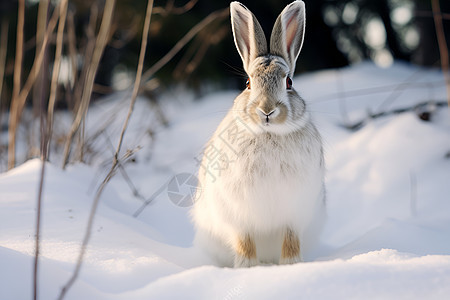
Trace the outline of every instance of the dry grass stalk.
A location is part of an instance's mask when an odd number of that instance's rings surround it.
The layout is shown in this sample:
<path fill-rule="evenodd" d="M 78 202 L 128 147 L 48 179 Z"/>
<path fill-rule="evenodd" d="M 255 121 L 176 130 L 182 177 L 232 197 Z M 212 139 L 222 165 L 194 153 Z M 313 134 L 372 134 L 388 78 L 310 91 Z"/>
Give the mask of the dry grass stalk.
<path fill-rule="evenodd" d="M 4 18 L 1 23 L 0 40 L 0 128 L 1 126 L 3 113 L 6 107 L 2 100 L 7 98 L 2 98 L 3 85 L 4 79 L 6 58 L 8 42 L 8 36 L 9 22 L 7 18 Z M 0 156 L 2 159 L 0 159 L 0 172 L 2 171 L 1 166 L 3 162 L 3 157 L 4 157 L 3 152 L 7 148 L 0 143 Z"/>
<path fill-rule="evenodd" d="M 111 1 L 106 1 L 102 19 L 98 35 L 96 40 L 91 62 L 88 67 L 86 78 L 83 86 L 83 90 L 79 107 L 66 140 L 63 157 L 63 169 L 67 166 L 70 151 L 74 137 L 80 126 L 86 114 L 89 105 L 94 83 L 95 76 L 105 47 L 107 43 L 109 34 L 115 1 L 116 0 L 109 0 Z"/>
<path fill-rule="evenodd" d="M 89 66 L 91 63 L 95 46 L 96 37 L 95 36 L 95 28 L 96 28 L 99 11 L 98 7 L 96 3 L 91 6 L 90 12 L 89 21 L 86 31 L 87 41 L 82 52 L 84 53 L 84 61 L 80 76 L 77 81 L 74 92 L 74 102 L 73 111 L 75 115 L 77 113 L 80 106 L 82 95 Z"/>
<path fill-rule="evenodd" d="M 3 108 L 2 101 L 2 94 L 4 78 L 5 70 L 6 56 L 7 52 L 8 38 L 8 33 L 9 25 L 8 18 L 7 20 L 6 18 L 2 20 L 0 38 L 0 112 L 1 114 Z"/>
<path fill-rule="evenodd" d="M 12 98 L 10 112 L 8 132 L 8 169 L 15 167 L 15 153 L 16 135 L 21 116 L 26 100 L 37 77 L 37 74 L 41 68 L 47 43 L 48 43 L 49 37 L 55 28 L 59 17 L 59 3 L 49 22 L 43 42 L 38 55 L 34 60 L 31 70 L 23 87 L 17 96 Z"/>
<path fill-rule="evenodd" d="M 57 91 L 58 85 L 58 80 L 60 72 L 61 60 L 63 44 L 64 36 L 64 31 L 66 20 L 67 14 L 68 0 L 61 0 L 60 15 L 60 19 L 58 28 L 57 33 L 57 38 L 54 62 L 52 76 L 49 99 L 47 114 L 47 130 L 46 132 L 47 136 L 46 140 L 46 144 L 43 148 L 43 152 L 44 158 L 43 160 L 47 160 L 49 156 L 49 145 L 51 140 L 53 128 L 53 117 L 56 100 Z"/>
<path fill-rule="evenodd" d="M 442 20 L 442 16 L 439 3 L 439 0 L 432 0 L 432 8 L 435 26 L 436 33 L 439 47 L 441 63 L 441 67 L 444 77 L 446 83 L 447 95 L 447 102 L 450 109 L 450 85 L 449 62 L 449 55 L 448 51 L 447 44 L 445 37 L 444 29 Z"/>
<path fill-rule="evenodd" d="M 49 5 L 49 0 L 40 0 L 38 10 L 38 15 L 36 29 L 36 42 L 35 57 L 37 57 L 41 46 L 43 42 L 47 25 L 47 21 Z M 38 72 L 37 75 L 36 84 L 33 88 L 33 117 L 37 117 L 39 114 L 41 106 L 41 101 L 44 96 L 43 94 L 44 88 L 43 89 L 44 81 L 44 76 L 43 72 Z"/>
<path fill-rule="evenodd" d="M 174 2 L 174 0 L 168 0 L 165 7 L 154 7 L 153 10 L 153 14 L 158 14 L 164 16 L 171 15 L 169 14 L 176 15 L 180 15 L 185 13 L 192 9 L 198 1 L 199 0 L 191 0 L 181 7 L 175 7 Z"/>
<path fill-rule="evenodd" d="M 138 95 L 141 82 L 144 63 L 145 53 L 147 45 L 148 36 L 150 24 L 153 5 L 153 0 L 149 0 L 147 6 L 147 10 L 145 19 L 143 32 L 140 52 L 137 71 L 136 73 L 136 77 L 132 94 L 130 106 L 127 117 L 124 124 L 119 140 L 118 145 L 116 152 L 114 156 L 114 164 L 117 164 L 117 160 L 122 144 L 125 133 L 128 126 L 129 121 L 133 112 L 135 102 Z"/>
<path fill-rule="evenodd" d="M 91 7 L 89 21 L 86 31 L 87 40 L 86 45 L 84 49 L 84 61 L 82 71 L 80 77 L 78 78 L 74 93 L 74 102 L 73 111 L 74 115 L 77 115 L 81 107 L 83 91 L 84 91 L 89 70 L 92 63 L 92 59 L 96 48 L 96 30 L 99 13 L 99 8 L 96 2 Z M 80 161 L 84 161 L 85 127 L 85 118 L 83 118 L 78 131 L 76 152 L 78 155 L 77 159 Z M 95 82 L 93 88 L 93 90 L 95 86 Z M 70 147 L 69 149 L 69 155 L 70 153 Z M 90 103 L 90 97 L 89 100 Z"/>
<path fill-rule="evenodd" d="M 14 68 L 13 83 L 12 101 L 11 101 L 9 133 L 8 162 L 8 169 L 12 169 L 15 165 L 15 134 L 18 123 L 17 121 L 18 115 L 17 109 L 15 109 L 15 104 L 19 102 L 19 94 L 21 86 L 21 76 L 23 53 L 23 42 L 24 24 L 25 4 L 25 0 L 18 0 L 18 16 L 16 34 L 16 47 Z M 14 139 L 14 143 L 11 143 L 13 138 Z M 14 134 L 14 138 L 10 135 Z"/>
<path fill-rule="evenodd" d="M 33 111 L 31 122 L 32 123 L 40 116 L 42 116 L 42 110 L 46 99 L 48 78 L 46 70 L 48 65 L 47 49 L 45 49 L 44 60 L 42 70 L 35 75 L 37 76 L 35 85 L 33 87 L 32 105 Z M 35 57 L 37 57 L 45 35 L 47 24 L 49 5 L 49 0 L 43 0 L 39 2 L 35 41 Z M 38 126 L 29 126 L 28 129 L 29 133 L 27 158 L 38 156 L 40 148 L 38 147 L 39 141 Z"/>
<path fill-rule="evenodd" d="M 20 90 L 21 86 L 21 82 L 23 53 L 24 26 L 25 10 L 25 0 L 18 0 L 18 14 L 16 34 L 16 48 L 14 69 L 13 80 L 13 86 L 12 101 L 15 101 L 18 97 Z"/>
<path fill-rule="evenodd" d="M 219 26 L 208 26 L 208 30 L 203 35 L 199 35 L 197 39 L 194 44 L 190 47 L 186 53 L 177 65 L 173 73 L 175 78 L 185 78 L 192 74 L 202 61 L 208 50 L 211 46 L 216 44 L 222 40 L 224 36 L 228 34 L 229 29 L 228 26 Z"/>
<path fill-rule="evenodd" d="M 74 18 L 74 14 L 71 10 L 70 12 L 69 10 L 67 20 L 68 48 L 69 55 L 70 59 L 72 75 L 71 74 L 72 81 L 70 81 L 70 86 L 73 90 L 76 80 L 77 76 L 77 55 L 76 40 L 75 25 Z"/>
<path fill-rule="evenodd" d="M 38 274 L 39 262 L 40 240 L 41 217 L 42 197 L 45 174 L 45 168 L 49 153 L 49 147 L 52 135 L 53 115 L 54 107 L 56 96 L 60 67 L 65 24 L 67 12 L 68 0 L 62 0 L 59 14 L 60 14 L 57 37 L 55 56 L 52 75 L 50 95 L 49 98 L 47 121 L 47 127 L 44 133 L 44 128 L 43 116 L 41 116 L 41 158 L 42 162 L 37 203 L 35 234 L 35 248 L 33 280 L 33 299 L 36 300 L 38 297 Z M 40 114 L 43 114 L 42 109 Z"/>

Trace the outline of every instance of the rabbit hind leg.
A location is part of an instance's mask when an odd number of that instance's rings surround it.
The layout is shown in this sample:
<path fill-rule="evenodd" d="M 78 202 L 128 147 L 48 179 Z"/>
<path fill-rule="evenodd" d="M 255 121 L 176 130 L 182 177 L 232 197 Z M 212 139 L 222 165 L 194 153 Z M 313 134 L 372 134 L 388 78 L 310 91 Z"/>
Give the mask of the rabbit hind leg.
<path fill-rule="evenodd" d="M 257 265 L 258 263 L 256 251 L 256 247 L 255 242 L 253 238 L 250 234 L 245 234 L 238 238 L 234 246 L 235 250 L 235 255 L 234 266 L 235 268 L 244 267 L 251 267 Z"/>
<path fill-rule="evenodd" d="M 297 233 L 293 230 L 291 228 L 287 228 L 284 233 L 284 239 L 283 239 L 281 255 L 279 263 L 282 264 L 292 264 L 297 263 L 302 261 L 300 246 L 300 240 Z"/>

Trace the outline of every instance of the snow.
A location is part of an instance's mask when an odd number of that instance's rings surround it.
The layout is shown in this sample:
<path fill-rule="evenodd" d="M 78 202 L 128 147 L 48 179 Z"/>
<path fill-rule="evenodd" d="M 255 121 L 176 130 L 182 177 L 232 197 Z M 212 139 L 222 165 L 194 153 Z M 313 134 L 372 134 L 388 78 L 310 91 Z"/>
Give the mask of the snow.
<path fill-rule="evenodd" d="M 325 141 L 327 172 L 327 222 L 314 256 L 303 263 L 286 266 L 261 266 L 248 269 L 231 269 L 214 267 L 201 250 L 191 246 L 194 232 L 188 216 L 189 208 L 177 206 L 170 200 L 166 187 L 173 176 L 180 173 L 195 174 L 198 167 L 197 160 L 204 144 L 229 108 L 238 91 L 215 93 L 197 101 L 185 93 L 166 94 L 164 107 L 171 125 L 166 128 L 158 127 L 156 134 L 148 134 L 148 128 L 155 128 L 157 116 L 145 100 L 139 99 L 125 141 L 125 149 L 143 148 L 136 153 L 135 160 L 124 165 L 127 174 L 145 200 L 153 199 L 137 218 L 132 216 L 143 204 L 143 199 L 134 196 L 122 173 L 118 172 L 104 191 L 95 220 L 89 246 L 79 278 L 65 299 L 359 299 L 447 299 L 450 295 L 450 186 L 448 182 L 450 175 L 450 119 L 447 107 L 437 109 L 430 122 L 423 122 L 412 112 L 372 119 L 357 131 L 348 131 L 341 125 L 358 122 L 370 112 L 408 107 L 424 101 L 445 99 L 445 90 L 441 72 L 398 63 L 387 69 L 380 69 L 368 62 L 350 68 L 324 71 L 297 77 L 293 84 L 307 101 Z M 73 271 L 83 237 L 96 186 L 103 180 L 113 151 L 104 137 L 100 137 L 91 145 L 96 152 L 89 165 L 81 164 L 70 165 L 64 172 L 60 167 L 60 153 L 52 153 L 52 162 L 47 164 L 44 191 L 42 235 L 39 281 L 39 299 L 55 299 Z M 41 162 L 35 158 L 0 176 L 0 299 L 31 299 L 36 203 Z M 114 146 L 127 111 L 127 101 L 123 101 L 123 95 L 117 95 L 90 108 L 86 128 L 87 135 L 91 136 L 112 118 L 116 119 L 105 130 Z M 70 121 L 64 114 L 57 116 L 62 131 Z"/>

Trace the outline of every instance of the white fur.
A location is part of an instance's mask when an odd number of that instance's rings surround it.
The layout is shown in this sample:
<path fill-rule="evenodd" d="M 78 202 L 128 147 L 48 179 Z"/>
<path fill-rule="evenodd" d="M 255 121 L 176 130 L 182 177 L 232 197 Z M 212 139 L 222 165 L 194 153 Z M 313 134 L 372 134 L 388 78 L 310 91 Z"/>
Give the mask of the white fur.
<path fill-rule="evenodd" d="M 264 51 L 250 48 L 263 43 L 259 32 L 248 34 L 236 34 L 236 24 L 247 24 L 247 30 L 258 28 L 259 24 L 248 25 L 248 21 L 254 15 L 241 5 L 234 2 L 231 4 L 233 29 L 237 46 L 250 77 L 255 83 L 250 90 L 246 90 L 237 97 L 233 107 L 221 123 L 205 148 L 205 153 L 199 173 L 199 194 L 192 210 L 192 218 L 197 231 L 194 243 L 206 250 L 222 266 L 248 267 L 260 263 L 294 263 L 302 260 L 301 256 L 280 260 L 284 232 L 287 227 L 296 232 L 300 240 L 301 253 L 309 247 L 317 237 L 324 213 L 324 189 L 323 184 L 324 170 L 321 138 L 304 108 L 304 102 L 294 90 L 286 90 L 285 85 L 286 75 L 294 72 L 288 68 L 287 57 L 272 57 L 267 53 L 266 60 L 276 65 L 274 70 L 284 76 L 264 73 L 262 66 L 264 62 L 261 57 L 248 61 L 252 54 Z M 250 117 L 252 105 L 266 100 L 275 98 L 288 109 L 287 118 L 283 123 L 277 124 L 273 123 L 263 124 Z M 234 253 L 238 238 L 247 234 L 256 242 L 257 259 L 245 259 Z M 304 29 L 304 3 L 296 0 L 282 11 L 292 14 L 291 6 L 299 11 L 300 31 Z M 239 40 L 242 36 L 261 40 L 252 42 Z M 234 20 L 236 16 L 245 15 L 246 21 Z M 294 61 L 299 53 L 293 53 L 290 59 Z M 220 171 L 213 169 L 207 169 L 212 166 L 219 167 Z M 253 45 L 248 49 L 241 45 Z M 274 86 L 268 87 L 266 82 L 270 82 Z M 303 36 L 296 39 L 303 42 Z M 211 153 L 221 153 L 212 157 Z M 278 112 L 273 118 L 278 118 Z M 214 157 L 218 160 L 212 163 Z"/>

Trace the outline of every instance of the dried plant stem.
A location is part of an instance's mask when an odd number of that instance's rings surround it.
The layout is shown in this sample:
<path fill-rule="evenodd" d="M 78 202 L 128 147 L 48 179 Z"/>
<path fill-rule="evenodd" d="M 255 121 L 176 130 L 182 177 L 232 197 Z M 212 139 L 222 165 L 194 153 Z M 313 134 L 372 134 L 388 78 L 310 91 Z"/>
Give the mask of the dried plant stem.
<path fill-rule="evenodd" d="M 180 15 L 185 13 L 193 8 L 198 1 L 199 0 L 191 0 L 181 7 L 175 7 L 174 4 L 174 0 L 168 0 L 165 7 L 154 7 L 153 10 L 153 14 L 157 14 L 165 16 L 172 14 L 173 15 Z"/>
<path fill-rule="evenodd" d="M 91 62 L 88 67 L 80 104 L 76 115 L 66 139 L 63 158 L 63 170 L 67 166 L 73 139 L 81 124 L 81 123 L 85 116 L 89 105 L 94 83 L 95 77 L 100 61 L 102 55 L 108 39 L 115 2 L 115 0 L 108 0 L 105 4 L 103 15 L 98 35 L 96 40 Z"/>
<path fill-rule="evenodd" d="M 57 92 L 59 73 L 60 75 L 61 58 L 63 45 L 64 35 L 64 30 L 66 21 L 68 4 L 68 0 L 61 0 L 60 13 L 60 19 L 58 28 L 57 33 L 57 38 L 54 62 L 52 76 L 49 99 L 47 114 L 47 118 L 46 143 L 43 148 L 43 153 L 44 157 L 43 160 L 47 160 L 49 156 L 49 149 L 52 135 L 53 127 L 53 118 Z"/>
<path fill-rule="evenodd" d="M 72 75 L 72 81 L 70 81 L 70 85 L 73 90 L 77 76 L 77 56 L 76 41 L 75 26 L 74 17 L 74 13 L 70 11 L 68 14 L 67 30 L 68 36 L 68 50 L 70 58 Z"/>
<path fill-rule="evenodd" d="M 48 65 L 47 58 L 47 49 L 45 49 L 44 59 L 42 69 L 42 71 L 37 71 L 36 77 L 36 82 L 33 88 L 32 104 L 33 116 L 32 122 L 40 116 L 41 118 L 40 122 L 44 122 L 43 118 L 44 116 L 42 112 L 46 99 L 48 78 L 46 70 Z M 35 48 L 35 57 L 37 57 L 45 35 L 47 24 L 49 5 L 49 0 L 43 0 L 39 2 L 35 41 L 36 41 Z M 39 136 L 40 136 L 37 131 L 39 129 L 35 126 L 31 126 L 27 129 L 30 131 L 29 136 L 28 157 L 35 157 L 39 152 L 39 148 L 37 147 Z M 41 125 L 41 131 L 43 131 L 43 127 Z M 41 141 L 43 141 L 42 136 L 41 137 Z"/>
<path fill-rule="evenodd" d="M 144 23 L 141 46 L 137 71 L 133 90 L 129 109 L 128 114 L 123 127 L 119 140 L 115 155 L 114 156 L 114 160 L 113 165 L 117 164 L 117 160 L 122 144 L 125 133 L 130 119 L 133 111 L 135 102 L 138 95 L 140 85 L 142 77 L 143 68 L 146 49 L 150 24 L 153 5 L 153 0 L 148 0 L 147 9 L 146 15 Z"/>
<path fill-rule="evenodd" d="M 16 48 L 14 69 L 12 101 L 15 101 L 18 97 L 20 91 L 21 85 L 21 75 L 23 55 L 23 38 L 24 30 L 25 0 L 18 0 L 18 16 L 16 34 Z"/>
<path fill-rule="evenodd" d="M 1 24 L 0 41 L 0 113 L 3 108 L 3 105 L 1 104 L 3 83 L 4 79 L 5 69 L 6 56 L 7 52 L 8 36 L 9 23 L 7 18 L 3 19 Z"/>
<path fill-rule="evenodd" d="M 439 0 L 432 0 L 432 8 L 435 27 L 439 48 L 440 53 L 441 67 L 444 77 L 446 83 L 447 95 L 447 101 L 450 109 L 450 85 L 449 62 L 449 55 L 443 26 L 441 10 L 440 9 Z"/>
<path fill-rule="evenodd" d="M 28 95 L 37 77 L 37 74 L 41 68 L 47 43 L 51 34 L 56 26 L 59 16 L 59 3 L 49 22 L 38 56 L 34 60 L 33 64 L 28 77 L 23 87 L 20 91 L 17 97 L 13 97 L 11 104 L 10 113 L 8 135 L 8 169 L 15 167 L 15 152 L 16 134 L 22 112 Z"/>
<path fill-rule="evenodd" d="M 40 177 L 37 204 L 35 233 L 35 251 L 33 277 L 33 299 L 36 300 L 38 297 L 38 276 L 39 262 L 40 240 L 41 216 L 42 198 L 44 183 L 46 162 L 49 155 L 49 146 L 52 134 L 53 114 L 57 88 L 60 66 L 65 24 L 67 12 L 68 0 L 61 0 L 60 15 L 58 28 L 56 48 L 51 85 L 51 89 L 48 107 L 47 128 L 44 133 L 44 127 L 43 116 L 41 116 L 41 159 L 42 163 Z M 42 110 L 39 111 L 43 114 Z"/>
<path fill-rule="evenodd" d="M 47 25 L 47 21 L 49 4 L 49 0 L 40 0 L 38 10 L 38 15 L 36 28 L 36 44 L 35 57 L 37 57 L 45 35 Z M 43 93 L 44 89 L 43 87 L 44 83 L 44 72 L 37 72 L 36 77 L 37 75 L 36 84 L 33 88 L 33 117 L 37 117 L 40 111 L 42 98 L 44 97 Z"/>
<path fill-rule="evenodd" d="M 13 145 L 11 142 L 11 135 L 14 133 L 15 134 L 17 122 L 16 120 L 18 117 L 17 112 L 14 108 L 15 104 L 19 102 L 19 99 L 18 99 L 21 86 L 21 76 L 23 53 L 23 42 L 24 24 L 25 4 L 25 0 L 18 0 L 18 14 L 16 34 L 16 46 L 13 81 L 13 88 L 11 104 L 9 133 L 10 137 L 8 151 L 8 169 L 12 169 L 15 164 L 15 140 Z"/>
<path fill-rule="evenodd" d="M 416 10 L 414 14 L 416 18 L 417 17 L 433 17 L 434 15 L 434 13 L 433 12 L 420 10 Z M 440 13 L 440 14 L 444 20 L 450 20 L 450 13 Z"/>
<path fill-rule="evenodd" d="M 93 54 L 95 47 L 96 42 L 95 33 L 95 28 L 96 28 L 99 11 L 98 6 L 96 2 L 94 2 L 90 10 L 89 22 L 86 30 L 87 42 L 82 52 L 84 52 L 84 61 L 82 69 L 76 85 L 74 91 L 74 104 L 73 111 L 75 115 L 80 107 L 82 93 L 85 85 L 88 70 L 92 60 Z"/>

